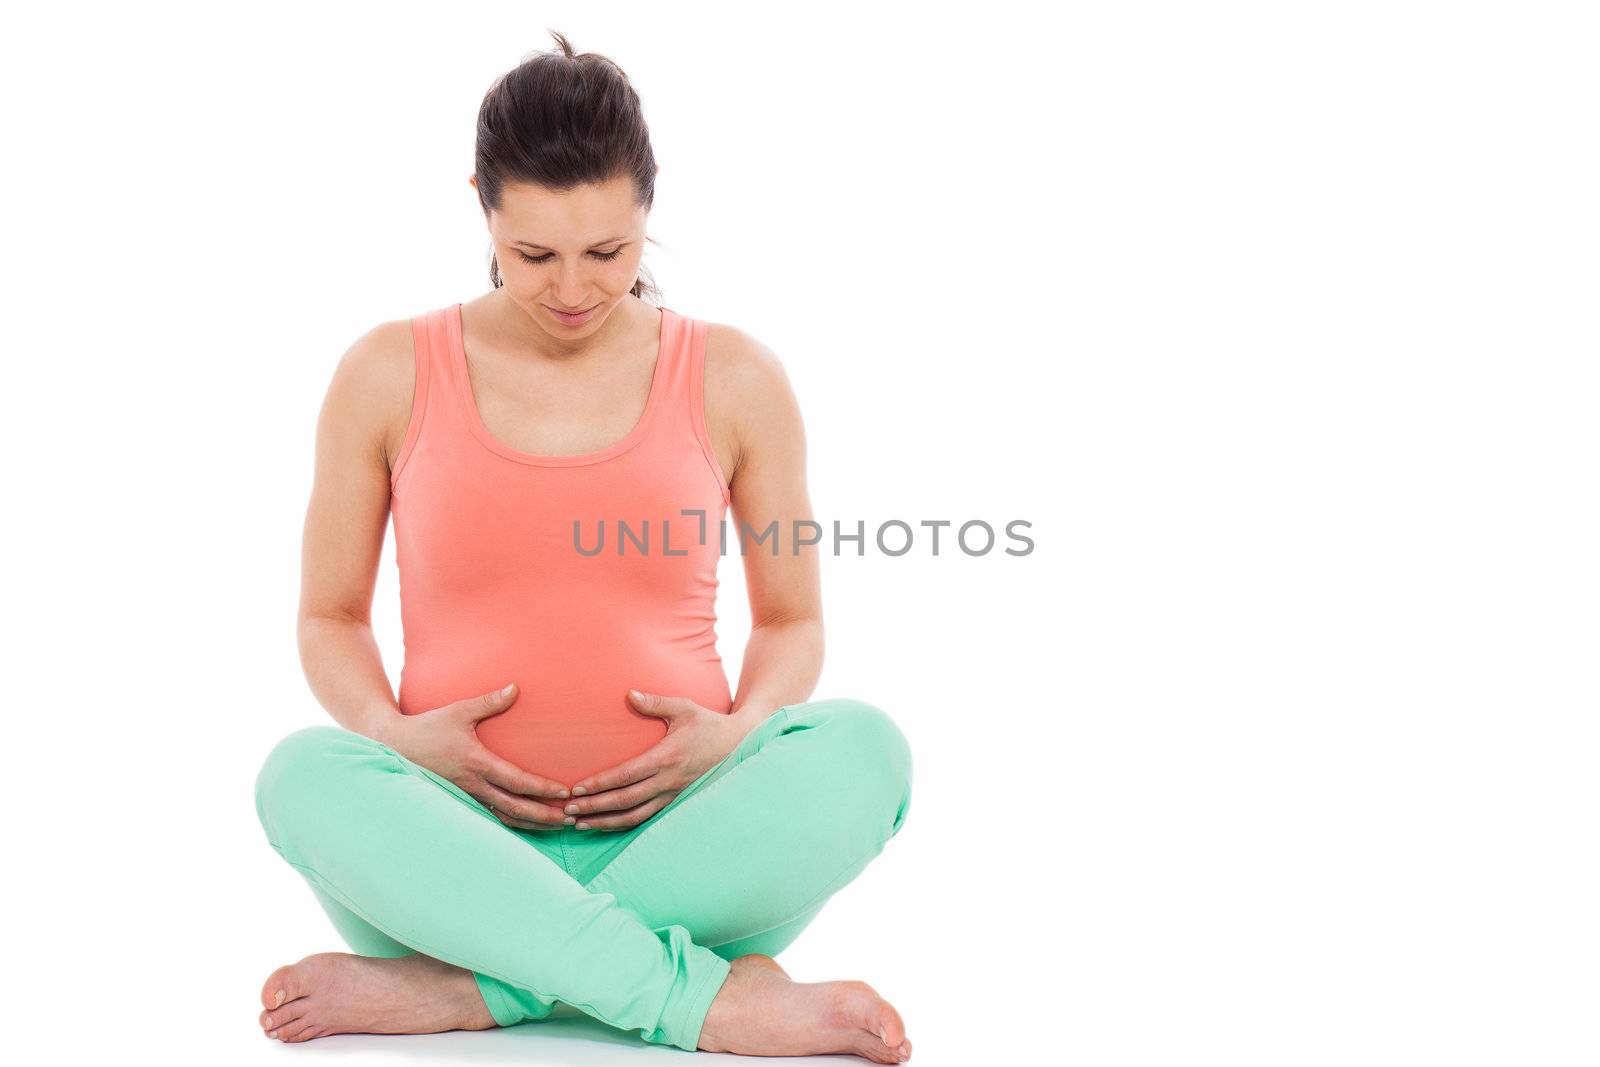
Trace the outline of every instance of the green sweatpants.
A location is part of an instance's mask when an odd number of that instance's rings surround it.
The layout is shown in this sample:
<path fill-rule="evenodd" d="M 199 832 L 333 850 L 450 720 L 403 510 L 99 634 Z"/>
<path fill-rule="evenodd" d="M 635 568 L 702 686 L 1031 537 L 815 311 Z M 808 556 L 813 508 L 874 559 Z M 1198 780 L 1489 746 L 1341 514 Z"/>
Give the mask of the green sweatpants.
<path fill-rule="evenodd" d="M 307 880 L 341 936 L 360 955 L 391 957 L 421 953 L 472 971 L 492 1017 L 501 1027 L 545 1017 L 562 1001 L 617 1029 L 638 1030 L 645 1040 L 695 1051 L 703 1021 L 735 958 L 754 953 L 774 956 L 793 941 L 834 893 L 854 879 L 900 829 L 910 804 L 912 762 L 908 742 L 890 716 L 871 704 L 841 697 L 782 707 L 751 730 L 734 750 L 643 823 L 626 830 L 577 829 L 519 830 L 507 826 L 458 786 L 375 741 L 333 725 L 310 726 L 287 735 L 271 750 L 256 779 L 256 807 L 270 845 Z"/>

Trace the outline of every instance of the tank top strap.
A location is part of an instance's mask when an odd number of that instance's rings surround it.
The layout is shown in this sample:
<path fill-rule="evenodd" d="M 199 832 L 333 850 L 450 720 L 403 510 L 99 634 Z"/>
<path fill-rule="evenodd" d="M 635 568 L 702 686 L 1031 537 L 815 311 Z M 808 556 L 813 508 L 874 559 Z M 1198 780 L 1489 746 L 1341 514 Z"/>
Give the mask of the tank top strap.
<path fill-rule="evenodd" d="M 461 311 L 461 302 L 456 302 L 428 314 L 430 346 L 436 368 L 432 378 L 440 387 L 442 396 L 450 396 L 452 409 L 461 428 L 465 429 L 470 423 L 469 415 L 476 410 L 466 369 Z"/>
<path fill-rule="evenodd" d="M 411 317 L 414 377 L 411 412 L 406 433 L 391 474 L 391 492 L 398 488 L 408 462 L 416 450 L 430 407 L 437 408 L 442 398 L 448 397 L 449 382 L 448 335 L 447 307 Z"/>
<path fill-rule="evenodd" d="M 692 373 L 692 343 L 696 325 L 694 320 L 662 305 L 660 309 L 664 317 L 661 326 L 658 359 L 662 362 L 655 379 L 662 394 L 656 401 L 664 408 L 683 420 L 689 419 L 691 398 L 689 379 Z"/>
<path fill-rule="evenodd" d="M 702 452 L 715 477 L 725 504 L 732 502 L 729 490 L 723 479 L 707 429 L 704 406 L 705 360 L 709 324 L 703 320 L 683 315 L 664 307 L 662 312 L 668 316 L 663 325 L 662 345 L 659 358 L 671 360 L 664 368 L 662 407 L 667 411 L 660 430 L 668 430 L 676 438 L 689 440 Z"/>

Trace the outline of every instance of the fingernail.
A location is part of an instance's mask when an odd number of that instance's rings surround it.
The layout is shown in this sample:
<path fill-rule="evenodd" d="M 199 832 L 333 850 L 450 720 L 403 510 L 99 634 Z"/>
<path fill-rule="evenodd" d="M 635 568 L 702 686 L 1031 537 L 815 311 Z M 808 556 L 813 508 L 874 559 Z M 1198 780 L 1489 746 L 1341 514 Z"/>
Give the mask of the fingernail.
<path fill-rule="evenodd" d="M 566 806 L 564 810 L 568 814 L 578 814 L 579 810 L 579 806 L 573 803 Z"/>
<path fill-rule="evenodd" d="M 629 691 L 630 695 L 636 698 L 640 698 L 644 695 L 637 690 L 631 689 Z"/>
<path fill-rule="evenodd" d="M 575 828 L 581 829 L 585 829 L 589 828 L 589 824 L 586 822 L 578 822 Z"/>
<path fill-rule="evenodd" d="M 558 797 L 563 798 L 569 797 L 569 793 L 567 789 L 563 789 L 558 793 Z"/>
<path fill-rule="evenodd" d="M 564 823 L 567 825 L 572 825 L 576 821 L 574 816 L 569 816 L 564 819 Z"/>
<path fill-rule="evenodd" d="M 500 692 L 500 696 L 509 696 L 514 688 L 514 682 L 505 686 Z"/>
<path fill-rule="evenodd" d="M 579 786 L 572 789 L 572 795 L 577 796 L 585 795 L 587 791 L 585 787 Z"/>

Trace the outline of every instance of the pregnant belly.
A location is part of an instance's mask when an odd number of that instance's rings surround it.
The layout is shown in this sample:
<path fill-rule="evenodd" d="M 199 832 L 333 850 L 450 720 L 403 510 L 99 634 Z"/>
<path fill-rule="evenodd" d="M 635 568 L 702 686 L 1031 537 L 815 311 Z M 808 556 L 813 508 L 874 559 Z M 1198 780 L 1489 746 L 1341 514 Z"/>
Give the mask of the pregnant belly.
<path fill-rule="evenodd" d="M 574 648 L 508 653 L 504 650 L 435 659 L 409 657 L 403 670 L 399 701 L 402 712 L 412 715 L 490 692 L 513 680 L 519 684 L 518 696 L 508 710 L 479 721 L 476 733 L 486 748 L 519 767 L 569 786 L 588 776 L 627 761 L 651 748 L 667 735 L 667 720 L 636 711 L 626 696 L 629 687 L 664 696 L 683 696 L 713 711 L 727 715 L 733 702 L 727 679 L 714 648 L 687 653 L 681 650 L 661 652 L 659 644 L 635 649 L 628 655 L 599 657 Z"/>

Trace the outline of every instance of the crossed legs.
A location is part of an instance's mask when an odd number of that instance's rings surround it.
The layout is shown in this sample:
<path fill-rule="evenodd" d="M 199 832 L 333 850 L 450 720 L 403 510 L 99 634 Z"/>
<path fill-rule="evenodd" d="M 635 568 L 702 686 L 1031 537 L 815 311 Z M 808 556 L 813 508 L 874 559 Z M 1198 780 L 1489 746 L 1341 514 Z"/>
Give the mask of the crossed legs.
<path fill-rule="evenodd" d="M 338 727 L 317 725 L 291 733 L 272 750 L 257 779 L 257 809 L 270 844 L 310 883 L 343 938 L 361 956 L 397 958 L 417 953 L 469 974 L 494 1025 L 546 1017 L 558 1000 L 652 1042 L 700 1048 L 708 1014 L 739 959 L 773 956 L 794 939 L 833 893 L 855 877 L 901 827 L 910 803 L 911 759 L 906 739 L 885 712 L 859 701 L 837 698 L 782 708 L 750 732 L 737 748 L 644 824 L 626 831 L 516 832 L 456 786 L 376 742 Z"/>

